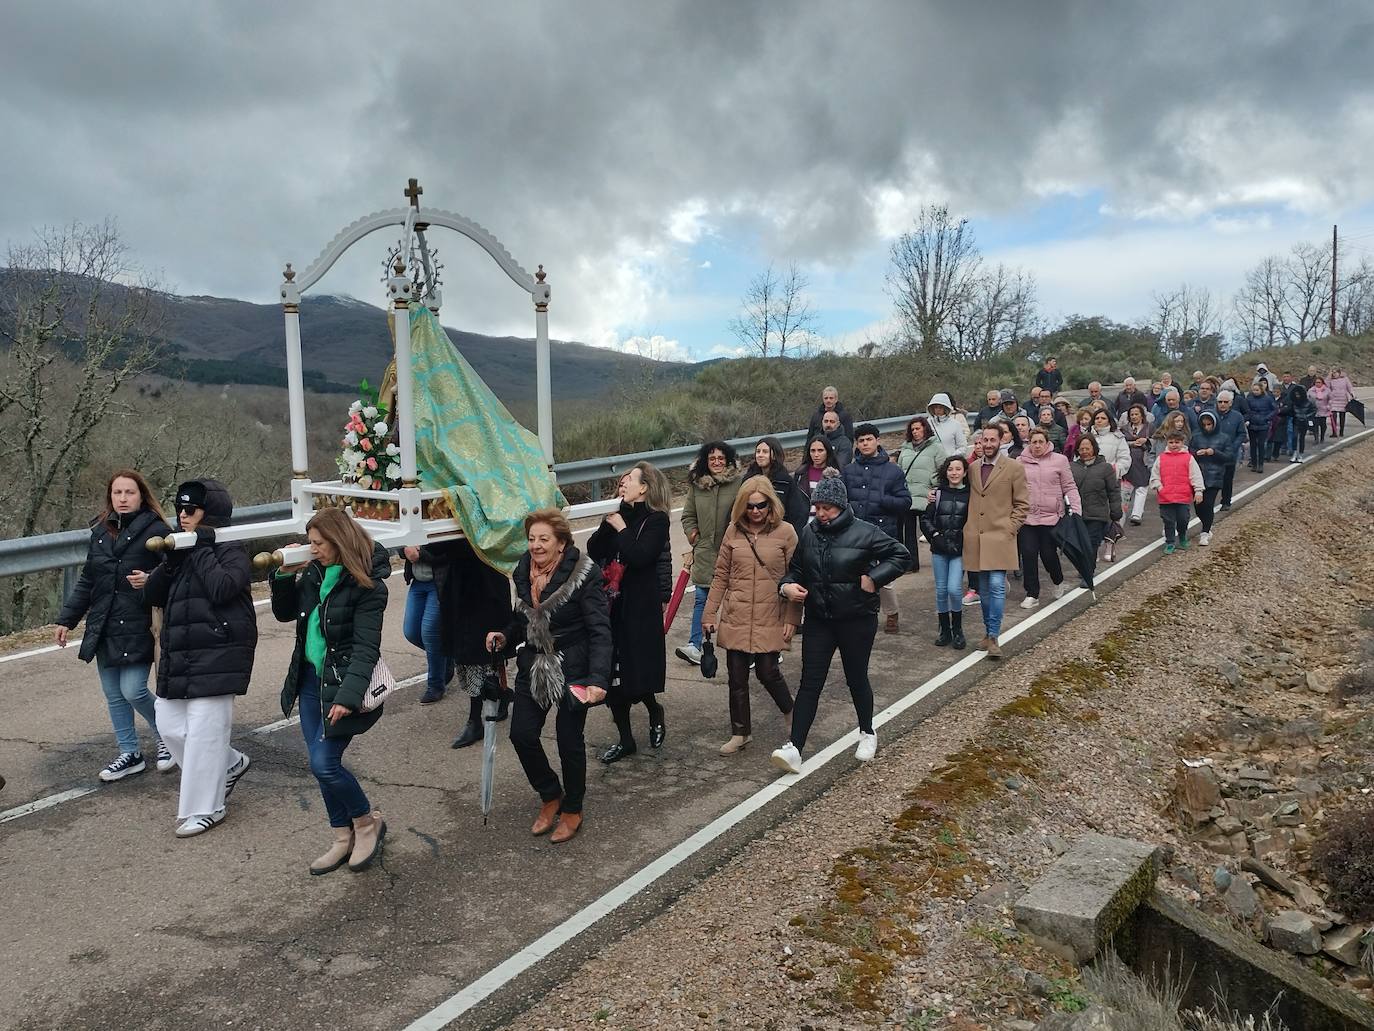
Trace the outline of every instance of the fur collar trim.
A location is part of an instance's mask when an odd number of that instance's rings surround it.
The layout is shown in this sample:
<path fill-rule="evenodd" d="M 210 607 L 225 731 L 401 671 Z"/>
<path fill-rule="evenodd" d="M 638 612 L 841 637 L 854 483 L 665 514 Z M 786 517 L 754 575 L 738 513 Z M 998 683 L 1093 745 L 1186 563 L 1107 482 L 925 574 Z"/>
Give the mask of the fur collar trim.
<path fill-rule="evenodd" d="M 728 466 L 724 473 L 717 475 L 709 473 L 696 478 L 695 485 L 701 490 L 713 490 L 719 486 L 731 483 L 739 478 L 740 470 L 737 465 Z"/>
<path fill-rule="evenodd" d="M 514 609 L 524 616 L 527 624 L 526 645 L 535 652 L 531 668 L 531 691 L 536 701 L 546 709 L 560 703 L 567 688 L 562 668 L 562 655 L 557 649 L 551 623 L 553 613 L 569 601 L 576 592 L 599 567 L 586 553 L 580 555 L 576 564 L 564 583 L 538 604 L 527 602 L 517 594 Z"/>

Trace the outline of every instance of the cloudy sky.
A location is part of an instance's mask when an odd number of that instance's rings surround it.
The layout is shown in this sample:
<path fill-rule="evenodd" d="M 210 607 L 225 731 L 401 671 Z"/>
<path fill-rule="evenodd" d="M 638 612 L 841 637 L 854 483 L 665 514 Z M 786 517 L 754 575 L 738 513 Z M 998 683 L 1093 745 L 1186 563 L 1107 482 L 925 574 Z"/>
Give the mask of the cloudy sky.
<path fill-rule="evenodd" d="M 749 278 L 770 262 L 804 266 L 824 332 L 837 346 L 854 346 L 891 315 L 883 284 L 889 245 L 923 203 L 940 200 L 971 220 L 986 255 L 1033 270 L 1046 316 L 1093 312 L 1128 321 L 1146 314 L 1151 292 L 1189 281 L 1229 294 L 1250 264 L 1299 240 L 1321 241 L 1339 221 L 1355 256 L 1374 252 L 1374 10 L 1369 3 L 1200 2 L 765 2 L 533 3 L 77 3 L 49 0 L 0 4 L 0 239 L 23 240 L 39 225 L 114 216 L 137 257 L 179 291 L 273 301 L 283 261 L 303 267 L 347 221 L 398 203 L 407 176 L 420 178 L 426 203 L 467 215 L 495 232 L 523 265 L 549 269 L 553 335 L 613 347 L 658 337 L 662 355 L 700 358 L 734 349 L 726 325 Z M 473 244 L 447 233 L 435 240 L 447 265 L 444 322 L 480 332 L 531 334 L 530 303 Z M 316 288 L 380 302 L 385 236 L 363 243 Z"/>

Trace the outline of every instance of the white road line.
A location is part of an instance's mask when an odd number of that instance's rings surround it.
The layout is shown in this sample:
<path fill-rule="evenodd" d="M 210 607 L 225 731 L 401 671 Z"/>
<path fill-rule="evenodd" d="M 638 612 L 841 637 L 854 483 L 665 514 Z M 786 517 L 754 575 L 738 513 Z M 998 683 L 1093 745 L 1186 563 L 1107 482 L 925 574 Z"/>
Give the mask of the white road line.
<path fill-rule="evenodd" d="M 39 799 L 0 813 L 0 823 L 20 818 L 90 794 L 99 790 L 99 786 L 86 786 L 72 789 Z M 296 715 L 247 731 L 246 736 L 264 736 L 279 730 L 299 724 L 300 716 Z M 421 673 L 398 682 L 398 688 L 403 689 L 426 681 L 428 675 Z"/>
<path fill-rule="evenodd" d="M 413 1022 L 405 1031 L 439 1031 L 521 974 L 615 910 L 741 822 L 857 744 L 858 732 L 855 728 L 807 760 L 800 775 L 787 774 L 753 794 L 667 852 Z M 874 716 L 875 731 L 987 657 L 984 651 L 974 651 Z M 1011 640 L 1030 630 L 1084 592 L 1078 588 L 1009 629 L 999 640 Z M 1163 545 L 1162 536 L 1104 571 L 1095 581 L 1111 578 Z M 1271 474 L 1234 495 L 1237 500 L 1275 484 L 1283 475 L 1302 467 L 1296 464 Z M 1360 439 L 1374 432 L 1372 428 L 1337 441 L 1336 448 Z"/>
<path fill-rule="evenodd" d="M 0 664 L 8 662 L 64 650 L 59 646 L 55 644 L 24 651 L 0 656 Z M 589 534 L 598 528 L 594 526 L 573 531 L 574 535 L 583 534 Z M 270 604 L 270 598 L 254 600 L 254 607 L 259 608 Z M 69 638 L 68 649 L 80 644 L 81 638 Z M 671 514 L 678 515 L 683 511 L 680 507 L 672 510 Z"/>
<path fill-rule="evenodd" d="M 66 650 L 59 646 L 54 644 L 20 652 L 0 656 L 0 663 L 18 660 L 57 651 Z M 256 600 L 252 603 L 256 609 L 270 604 L 270 598 Z M 67 648 L 73 648 L 81 643 L 82 638 L 69 638 Z"/>
<path fill-rule="evenodd" d="M 93 793 L 99 789 L 95 786 L 87 786 L 72 789 L 27 803 L 0 813 L 0 823 L 7 822 L 57 805 L 67 801 Z"/>

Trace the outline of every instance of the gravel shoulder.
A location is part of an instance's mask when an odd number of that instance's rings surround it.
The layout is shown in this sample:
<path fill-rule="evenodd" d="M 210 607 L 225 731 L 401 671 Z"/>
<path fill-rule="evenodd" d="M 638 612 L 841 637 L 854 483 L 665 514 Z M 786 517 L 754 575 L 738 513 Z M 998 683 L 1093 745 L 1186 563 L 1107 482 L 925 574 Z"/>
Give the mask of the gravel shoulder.
<path fill-rule="evenodd" d="M 1241 872 L 1263 834 L 1263 861 L 1284 877 L 1312 879 L 1308 851 L 1324 820 L 1347 800 L 1369 795 L 1374 741 L 1374 694 L 1346 696 L 1334 685 L 1360 664 L 1374 580 L 1374 443 L 1362 443 L 1297 473 L 1218 524 L 1213 545 L 1155 559 L 1149 568 L 1101 593 L 1097 605 L 999 667 L 902 738 L 884 741 L 877 760 L 843 775 L 825 793 L 755 840 L 664 911 L 597 953 L 509 1026 L 523 1028 L 846 1028 L 881 1025 L 920 1028 L 1027 1028 L 1056 1008 L 1074 1009 L 1085 997 L 1077 972 L 1022 939 L 1009 920 L 1008 905 L 1079 834 L 1090 830 L 1159 843 L 1171 858 L 1158 886 L 1261 937 L 1274 910 L 1305 908 Z M 1305 777 L 1308 796 L 1276 847 L 1263 818 L 1241 820 L 1242 841 L 1223 842 L 1214 819 L 1191 820 L 1177 802 L 1180 760 L 1208 758 L 1234 796 L 1241 765 L 1262 768 L 1281 792 Z M 1217 886 L 1219 866 L 1257 886 L 1258 909 L 1239 914 Z M 1370 1000 L 1368 976 L 1318 957 L 1308 962 Z M 1324 910 L 1319 891 L 1304 906 L 1319 921 Z M 831 692 L 821 705 L 844 705 L 843 692 Z"/>

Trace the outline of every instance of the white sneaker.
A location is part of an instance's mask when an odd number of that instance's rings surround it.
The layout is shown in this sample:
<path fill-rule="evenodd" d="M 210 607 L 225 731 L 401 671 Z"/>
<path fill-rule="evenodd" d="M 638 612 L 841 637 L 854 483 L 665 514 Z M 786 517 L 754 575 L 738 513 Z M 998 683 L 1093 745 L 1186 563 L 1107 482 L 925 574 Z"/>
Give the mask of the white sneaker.
<path fill-rule="evenodd" d="M 1061 599 L 1070 589 L 1069 585 L 1065 581 L 1053 587 L 1054 596 L 1056 600 Z"/>
<path fill-rule="evenodd" d="M 876 732 L 872 734 L 867 734 L 860 731 L 859 740 L 855 755 L 856 759 L 866 762 L 874 759 L 877 751 L 877 739 Z"/>
<path fill-rule="evenodd" d="M 970 606 L 977 605 L 981 602 L 977 592 L 970 590 L 964 594 L 963 601 L 963 606 Z"/>
<path fill-rule="evenodd" d="M 797 748 L 789 741 L 771 753 L 770 760 L 772 765 L 788 773 L 797 774 L 801 773 L 802 763 L 801 756 Z"/>
<path fill-rule="evenodd" d="M 1209 546 L 1211 541 L 1212 533 L 1203 531 L 1199 536 L 1198 540 L 1199 546 Z"/>
<path fill-rule="evenodd" d="M 159 773 L 166 773 L 171 771 L 176 765 L 167 746 L 159 739 L 156 746 L 156 768 Z"/>
<path fill-rule="evenodd" d="M 222 808 L 215 813 L 189 818 L 177 827 L 175 834 L 178 838 L 186 838 L 195 836 L 205 832 L 223 822 L 226 816 L 226 810 Z"/>
<path fill-rule="evenodd" d="M 1039 602 L 1038 598 L 1027 596 L 1020 604 L 1020 609 L 1029 610 L 1037 608 L 1039 606 Z"/>
<path fill-rule="evenodd" d="M 700 665 L 702 653 L 700 647 L 690 644 L 678 647 L 675 651 L 676 656 L 694 665 Z"/>

